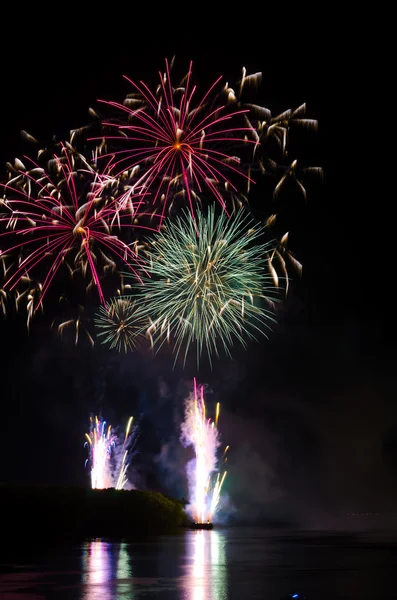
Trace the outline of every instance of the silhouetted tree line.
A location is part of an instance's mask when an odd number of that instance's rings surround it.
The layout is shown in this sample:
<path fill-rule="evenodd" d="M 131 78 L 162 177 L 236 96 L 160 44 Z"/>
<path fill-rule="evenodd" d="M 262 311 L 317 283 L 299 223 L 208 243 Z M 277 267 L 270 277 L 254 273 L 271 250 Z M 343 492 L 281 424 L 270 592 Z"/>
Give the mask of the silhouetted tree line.
<path fill-rule="evenodd" d="M 133 490 L 129 491 L 109 489 L 105 490 L 95 490 L 73 487 L 9 485 L 1 485 L 0 490 L 0 501 L 3 519 L 2 538 L 10 538 L 14 540 L 20 535 L 24 541 L 29 536 L 34 536 L 40 539 L 50 539 L 93 537 L 112 537 L 133 538 L 149 534 L 170 533 L 188 524 L 184 509 L 184 502 L 164 496 L 159 492 Z"/>

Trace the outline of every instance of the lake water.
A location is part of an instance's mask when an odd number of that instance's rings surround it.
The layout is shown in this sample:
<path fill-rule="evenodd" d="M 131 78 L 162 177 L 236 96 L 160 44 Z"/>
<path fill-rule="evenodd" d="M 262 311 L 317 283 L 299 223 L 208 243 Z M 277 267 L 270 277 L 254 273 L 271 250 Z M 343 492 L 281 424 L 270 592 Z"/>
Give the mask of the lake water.
<path fill-rule="evenodd" d="M 33 550 L 27 547 L 11 554 L 3 547 L 1 555 L 0 576 L 0 600 L 132 600 L 157 598 L 161 600 L 278 600 L 297 592 L 311 600 L 351 599 L 370 600 L 397 599 L 397 536 L 374 534 L 277 534 L 255 529 L 236 529 L 205 531 L 187 531 L 175 536 L 163 536 L 133 543 L 92 540 L 74 544 L 49 546 L 42 545 Z"/>

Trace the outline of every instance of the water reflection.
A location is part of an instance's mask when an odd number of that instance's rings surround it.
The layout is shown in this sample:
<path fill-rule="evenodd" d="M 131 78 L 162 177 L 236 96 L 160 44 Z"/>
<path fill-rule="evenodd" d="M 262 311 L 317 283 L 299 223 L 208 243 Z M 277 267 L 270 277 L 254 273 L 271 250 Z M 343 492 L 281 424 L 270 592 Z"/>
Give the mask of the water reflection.
<path fill-rule="evenodd" d="M 129 556 L 127 544 L 125 542 L 120 544 L 119 545 L 119 550 L 117 564 L 117 579 L 126 579 L 132 577 L 132 571 L 129 559 Z"/>
<path fill-rule="evenodd" d="M 116 598 L 127 598 L 130 600 L 134 600 L 135 596 L 133 588 L 132 577 L 133 576 L 127 543 L 119 543 L 117 563 L 117 570 L 116 574 L 117 578 L 117 593 Z"/>
<path fill-rule="evenodd" d="M 226 556 L 226 542 L 224 534 L 215 531 L 211 531 L 210 555 L 213 572 L 213 593 L 211 597 L 214 600 L 224 600 L 227 596 L 227 579 Z"/>
<path fill-rule="evenodd" d="M 100 540 L 74 545 L 22 548 L 20 557 L 0 563 L 0 600 L 44 599 L 55 600 L 169 600 L 277 600 L 299 590 L 312 600 L 320 596 L 324 600 L 334 600 L 339 597 L 363 600 L 379 600 L 395 598 L 395 574 L 397 570 L 397 538 L 395 533 L 369 535 L 360 537 L 347 534 L 315 534 L 279 535 L 255 529 L 188 531 L 176 536 L 163 536 L 138 542 L 110 543 Z"/>
<path fill-rule="evenodd" d="M 199 530 L 192 532 L 186 536 L 187 542 L 187 556 L 188 560 L 187 569 L 187 574 L 183 577 L 182 586 L 184 589 L 184 598 L 187 600 L 227 600 L 227 577 L 225 543 L 225 538 L 223 533 L 215 530 L 209 531 Z"/>
<path fill-rule="evenodd" d="M 127 594 L 129 599 L 134 600 L 132 581 L 132 570 L 130 564 L 130 559 L 126 543 L 115 544 L 102 541 L 103 540 L 95 540 L 87 543 L 83 548 L 83 554 L 82 559 L 83 573 L 82 578 L 84 586 L 82 597 L 83 600 L 102 600 L 105 598 L 111 598 L 115 600 L 123 597 Z"/>

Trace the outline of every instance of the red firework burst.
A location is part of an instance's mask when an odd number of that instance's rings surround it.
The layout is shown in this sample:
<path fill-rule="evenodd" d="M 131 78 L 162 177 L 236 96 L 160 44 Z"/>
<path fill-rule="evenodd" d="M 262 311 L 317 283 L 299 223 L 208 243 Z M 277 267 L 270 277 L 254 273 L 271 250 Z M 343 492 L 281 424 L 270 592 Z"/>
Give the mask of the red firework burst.
<path fill-rule="evenodd" d="M 227 212 L 224 196 L 229 191 L 240 194 L 234 182 L 239 177 L 251 182 L 249 175 L 242 170 L 240 158 L 231 153 L 236 144 L 252 144 L 254 148 L 258 142 L 252 127 L 247 124 L 246 114 L 250 110 L 241 108 L 232 90 L 225 85 L 219 93 L 215 93 L 215 88 L 222 78 L 216 80 L 198 103 L 194 104 L 196 86 L 191 84 L 192 62 L 187 74 L 179 86 L 173 87 L 170 74 L 170 66 L 167 60 L 164 76 L 159 72 L 160 82 L 156 92 L 152 92 L 146 83 L 140 80 L 139 84 L 126 77 L 135 90 L 122 104 L 111 101 L 100 101 L 124 112 L 127 117 L 127 123 L 113 122 L 103 122 L 103 126 L 116 129 L 118 136 L 104 135 L 104 139 L 112 144 L 127 144 L 128 148 L 115 150 L 104 155 L 111 158 L 115 178 L 127 170 L 136 177 L 130 189 L 138 191 L 141 198 L 151 204 L 155 211 L 160 204 L 160 226 L 167 210 L 178 195 L 182 195 L 187 201 L 193 217 L 195 202 L 200 200 L 199 194 L 206 191 L 219 202 L 223 209 Z"/>
<path fill-rule="evenodd" d="M 81 272 L 96 287 L 101 303 L 106 303 L 100 280 L 108 270 L 115 270 L 117 263 L 125 264 L 140 279 L 139 271 L 144 269 L 144 261 L 137 255 L 137 241 L 128 243 L 115 234 L 123 232 L 131 239 L 131 233 L 136 225 L 137 214 L 130 194 L 128 209 L 125 202 L 122 210 L 114 193 L 120 183 L 109 176 L 107 167 L 99 174 L 95 168 L 95 163 L 91 164 L 68 144 L 61 146 L 60 152 L 53 155 L 44 168 L 28 157 L 29 169 L 17 160 L 15 173 L 6 184 L 0 184 L 3 189 L 3 196 L 0 200 L 1 206 L 0 223 L 7 230 L 0 233 L 0 257 L 5 261 L 5 257 L 13 257 L 16 252 L 19 256 L 4 271 L 3 289 L 13 291 L 21 281 L 39 279 L 43 280 L 38 307 L 60 268 L 66 266 L 69 273 Z"/>

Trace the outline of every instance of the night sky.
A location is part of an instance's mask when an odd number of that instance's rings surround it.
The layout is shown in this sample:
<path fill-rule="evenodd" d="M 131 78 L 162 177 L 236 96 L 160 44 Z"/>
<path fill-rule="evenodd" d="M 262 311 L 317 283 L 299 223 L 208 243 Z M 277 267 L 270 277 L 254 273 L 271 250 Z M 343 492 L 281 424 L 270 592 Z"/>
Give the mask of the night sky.
<path fill-rule="evenodd" d="M 397 486 L 397 414 L 394 395 L 395 351 L 386 341 L 384 311 L 373 298 L 378 282 L 369 257 L 376 249 L 359 250 L 363 206 L 360 200 L 372 184 L 359 169 L 362 137 L 355 137 L 361 115 L 352 111 L 355 80 L 359 79 L 353 56 L 335 44 L 333 51 L 319 21 L 317 28 L 268 37 L 233 28 L 220 36 L 215 28 L 198 38 L 188 32 L 152 37 L 130 33 L 122 42 L 114 30 L 108 39 L 102 30 L 85 35 L 83 25 L 58 40 L 43 26 L 23 31 L 16 50 L 3 61 L 2 112 L 0 162 L 3 179 L 6 162 L 34 151 L 19 133 L 24 129 L 45 145 L 53 138 L 66 139 L 70 130 L 88 122 L 88 107 L 97 108 L 97 98 L 120 100 L 131 90 L 122 75 L 155 84 L 166 57 L 176 56 L 175 68 L 182 76 L 193 59 L 195 79 L 204 91 L 220 74 L 230 83 L 237 80 L 244 65 L 249 72 L 263 71 L 258 103 L 275 113 L 307 103 L 307 116 L 319 120 L 319 130 L 307 149 L 313 165 L 324 167 L 324 183 L 308 182 L 308 202 L 294 196 L 290 213 L 290 246 L 304 267 L 302 279 L 294 275 L 289 297 L 283 304 L 270 339 L 234 350 L 233 358 L 215 361 L 212 371 L 204 365 L 197 373 L 194 359 L 174 369 L 171 348 L 155 356 L 146 351 L 123 355 L 84 342 L 75 347 L 71 338 L 58 339 L 45 316 L 33 321 L 29 336 L 23 321 L 0 320 L 1 350 L 2 459 L 0 481 L 88 486 L 83 443 L 90 413 L 102 412 L 110 423 L 123 425 L 131 413 L 141 421 L 140 451 L 134 462 L 136 484 L 180 496 L 186 493 L 183 467 L 189 454 L 178 441 L 184 399 L 190 391 L 193 377 L 207 386 L 207 405 L 220 401 L 222 409 L 220 425 L 223 442 L 231 444 L 227 489 L 230 506 L 243 520 L 260 517 L 327 526 L 349 511 L 392 513 Z M 269 199 L 256 192 L 249 197 L 253 207 L 260 211 Z"/>

